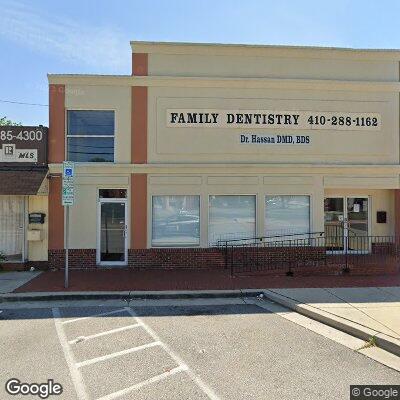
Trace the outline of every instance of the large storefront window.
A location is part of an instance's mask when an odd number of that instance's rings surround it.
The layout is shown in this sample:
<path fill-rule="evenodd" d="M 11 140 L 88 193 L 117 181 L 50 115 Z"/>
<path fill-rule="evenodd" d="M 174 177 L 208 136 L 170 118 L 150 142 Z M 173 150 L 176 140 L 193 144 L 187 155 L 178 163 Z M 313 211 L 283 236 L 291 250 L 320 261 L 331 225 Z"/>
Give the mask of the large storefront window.
<path fill-rule="evenodd" d="M 215 245 L 218 240 L 241 238 L 251 238 L 255 236 L 256 228 L 256 196 L 252 195 L 213 195 L 209 197 L 209 241 L 211 245 Z"/>
<path fill-rule="evenodd" d="M 85 111 L 71 110 L 67 112 L 67 144 L 68 160 L 78 162 L 114 162 L 114 111 Z"/>
<path fill-rule="evenodd" d="M 310 232 L 310 197 L 301 195 L 265 196 L 265 235 L 268 236 L 283 235 L 307 233 Z"/>
<path fill-rule="evenodd" d="M 153 196 L 152 203 L 152 246 L 188 246 L 199 245 L 200 241 L 200 196 L 192 195 L 182 195 L 166 196 Z"/>

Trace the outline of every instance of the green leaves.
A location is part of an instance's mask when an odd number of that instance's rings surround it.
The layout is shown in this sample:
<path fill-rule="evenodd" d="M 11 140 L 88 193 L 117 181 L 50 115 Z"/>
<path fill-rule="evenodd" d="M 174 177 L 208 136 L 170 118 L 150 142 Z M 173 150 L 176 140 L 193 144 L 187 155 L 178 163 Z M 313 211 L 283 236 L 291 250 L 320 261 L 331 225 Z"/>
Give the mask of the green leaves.
<path fill-rule="evenodd" d="M 14 122 L 10 120 L 5 116 L 4 117 L 0 117 L 0 126 L 10 125 L 11 126 L 21 126 L 21 123 Z"/>

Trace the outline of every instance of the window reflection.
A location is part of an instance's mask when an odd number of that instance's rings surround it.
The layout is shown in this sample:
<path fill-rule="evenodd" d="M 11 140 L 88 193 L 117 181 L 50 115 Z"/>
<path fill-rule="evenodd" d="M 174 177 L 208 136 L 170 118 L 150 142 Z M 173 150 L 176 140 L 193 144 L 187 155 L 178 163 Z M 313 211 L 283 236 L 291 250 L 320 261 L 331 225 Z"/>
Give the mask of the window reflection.
<path fill-rule="evenodd" d="M 255 236 L 256 216 L 256 196 L 252 195 L 213 195 L 209 197 L 209 241 L 211 245 L 215 245 L 218 240 L 240 238 L 250 238 Z"/>
<path fill-rule="evenodd" d="M 306 233 L 310 232 L 310 196 L 294 195 L 265 196 L 265 235 L 269 236 Z"/>
<path fill-rule="evenodd" d="M 92 110 L 68 110 L 67 115 L 67 146 L 68 160 L 78 162 L 114 162 L 114 148 L 115 120 L 114 111 Z"/>
<path fill-rule="evenodd" d="M 177 195 L 173 196 L 153 196 L 152 207 L 152 246 L 181 245 L 199 245 L 200 241 L 200 200 L 199 196 L 191 195 Z"/>
<path fill-rule="evenodd" d="M 81 162 L 114 162 L 114 138 L 108 138 L 110 137 L 103 138 L 95 137 L 97 138 L 85 137 L 68 137 L 68 157 L 70 161 Z"/>

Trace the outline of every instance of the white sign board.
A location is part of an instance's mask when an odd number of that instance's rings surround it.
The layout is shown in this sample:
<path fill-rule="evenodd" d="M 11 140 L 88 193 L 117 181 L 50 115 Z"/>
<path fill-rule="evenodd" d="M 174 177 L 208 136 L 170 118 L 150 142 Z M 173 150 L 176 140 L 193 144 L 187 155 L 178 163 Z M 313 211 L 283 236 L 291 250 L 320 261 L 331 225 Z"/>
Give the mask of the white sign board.
<path fill-rule="evenodd" d="M 2 144 L 2 147 L 0 149 L 0 162 L 8 162 L 12 163 L 19 162 L 23 162 L 36 163 L 38 160 L 38 149 L 17 149 L 15 144 L 9 143 L 11 144 Z"/>
<path fill-rule="evenodd" d="M 74 163 L 69 161 L 63 161 L 62 188 L 62 206 L 73 206 L 75 198 L 74 193 Z"/>
<path fill-rule="evenodd" d="M 224 128 L 279 129 L 316 130 L 363 131 L 377 131 L 381 130 L 381 115 L 378 113 L 353 113 L 342 111 L 297 111 L 291 110 L 287 111 L 277 110 L 231 110 L 209 109 L 166 109 L 166 126 L 169 128 L 177 127 L 190 128 Z"/>

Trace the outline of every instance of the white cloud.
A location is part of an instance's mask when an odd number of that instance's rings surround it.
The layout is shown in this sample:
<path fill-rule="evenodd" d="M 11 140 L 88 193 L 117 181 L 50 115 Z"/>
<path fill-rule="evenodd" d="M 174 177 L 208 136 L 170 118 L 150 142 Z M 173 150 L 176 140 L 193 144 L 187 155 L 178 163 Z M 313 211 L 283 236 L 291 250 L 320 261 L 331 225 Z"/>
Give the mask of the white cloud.
<path fill-rule="evenodd" d="M 57 57 L 61 59 L 90 66 L 95 66 L 127 73 L 129 69 L 129 39 L 116 30 L 105 27 L 84 25 L 69 19 L 47 14 L 40 14 L 25 4 L 5 1 L 2 5 L 0 16 L 0 36 L 21 44 L 39 52 Z"/>

